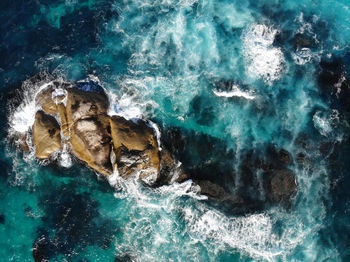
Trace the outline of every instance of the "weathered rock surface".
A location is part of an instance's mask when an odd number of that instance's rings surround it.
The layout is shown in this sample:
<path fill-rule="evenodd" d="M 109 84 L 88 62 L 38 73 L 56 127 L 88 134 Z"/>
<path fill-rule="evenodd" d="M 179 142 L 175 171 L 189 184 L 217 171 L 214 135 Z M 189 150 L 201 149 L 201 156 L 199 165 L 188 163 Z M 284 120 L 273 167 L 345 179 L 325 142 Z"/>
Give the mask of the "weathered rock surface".
<path fill-rule="evenodd" d="M 97 117 L 102 114 L 106 115 L 109 105 L 108 99 L 106 95 L 102 94 L 85 91 L 73 88 L 68 89 L 66 110 L 67 120 L 70 129 L 76 121 L 82 119 L 93 117 Z"/>
<path fill-rule="evenodd" d="M 51 87 L 48 87 L 41 91 L 36 97 L 36 103 L 40 105 L 45 113 L 55 115 L 57 112 L 57 106 L 55 102 L 53 101 L 52 96 L 52 92 L 55 90 Z"/>
<path fill-rule="evenodd" d="M 169 151 L 166 149 L 164 147 L 160 153 L 160 176 L 158 181 L 157 182 L 162 185 L 165 184 L 170 184 L 174 182 L 178 182 L 180 183 L 188 179 L 188 175 L 184 172 L 182 165 L 180 162 L 176 161 Z"/>
<path fill-rule="evenodd" d="M 71 129 L 71 138 L 70 140 L 74 154 L 80 159 L 86 162 L 90 166 L 95 169 L 99 172 L 105 175 L 110 175 L 112 172 L 112 166 L 110 162 L 111 145 L 110 142 L 111 140 L 109 135 L 106 130 L 104 125 L 100 118 L 90 118 L 86 119 L 83 119 L 76 121 Z"/>
<path fill-rule="evenodd" d="M 172 154 L 165 149 L 160 152 L 155 130 L 151 125 L 141 119 L 129 120 L 119 116 L 108 117 L 109 100 L 104 90 L 98 83 L 93 81 L 79 82 L 74 84 L 55 80 L 48 82 L 39 80 L 41 85 L 47 84 L 48 86 L 37 94 L 35 101 L 42 109 L 36 113 L 36 118 L 33 128 L 34 145 L 36 149 L 36 157 L 41 158 L 48 158 L 56 151 L 67 150 L 98 172 L 107 176 L 112 174 L 114 167 L 118 170 L 120 176 L 127 178 L 134 174 L 147 183 L 155 185 L 167 184 L 175 182 L 181 182 L 188 179 L 179 162 L 174 160 Z M 22 136 L 16 138 L 16 144 L 24 151 L 30 150 L 26 141 L 29 134 L 27 133 Z"/>
<path fill-rule="evenodd" d="M 61 120 L 63 127 L 63 131 L 67 133 L 69 127 L 70 135 L 70 142 L 72 146 L 73 153 L 81 160 L 85 162 L 92 168 L 105 175 L 110 175 L 113 170 L 110 161 L 111 143 L 109 123 L 107 114 L 108 106 L 108 99 L 106 95 L 70 88 L 68 90 L 66 111 L 59 107 Z"/>
<path fill-rule="evenodd" d="M 115 165 L 120 175 L 125 178 L 138 172 L 141 179 L 147 180 L 151 179 L 153 183 L 159 177 L 160 163 L 160 159 L 158 145 L 156 137 L 153 128 L 148 125 L 145 121 L 141 120 L 131 121 L 119 116 L 113 116 L 110 120 L 111 132 L 115 157 L 116 161 Z"/>
<path fill-rule="evenodd" d="M 42 111 L 38 111 L 35 116 L 35 121 L 33 127 L 33 139 L 34 145 L 36 149 L 36 157 L 42 159 L 50 157 L 53 152 L 57 151 L 62 149 L 60 133 L 60 127 L 58 123 L 55 118 L 47 114 Z"/>

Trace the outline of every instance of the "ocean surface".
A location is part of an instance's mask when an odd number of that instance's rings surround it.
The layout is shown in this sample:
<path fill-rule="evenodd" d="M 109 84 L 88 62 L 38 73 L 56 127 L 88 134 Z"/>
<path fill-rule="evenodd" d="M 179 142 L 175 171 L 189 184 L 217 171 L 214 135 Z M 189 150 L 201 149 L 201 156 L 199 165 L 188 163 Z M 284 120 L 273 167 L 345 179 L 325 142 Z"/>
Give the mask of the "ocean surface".
<path fill-rule="evenodd" d="M 79 0 L 1 0 L 0 5 L 0 220 L 0 261 L 56 261 L 350 261 L 350 45 L 350 2 L 346 0 L 249 0 L 245 1 L 189 0 L 137 0 L 131 1 Z M 27 130 L 33 123 L 34 111 L 33 96 L 41 87 L 24 80 L 39 74 L 42 79 L 69 81 L 97 79 L 109 94 L 111 109 L 127 117 L 150 119 L 158 126 L 164 145 L 181 145 L 173 152 L 186 170 L 200 176 L 206 176 L 233 192 L 244 176 L 241 167 L 247 160 L 248 154 L 275 162 L 266 152 L 271 145 L 287 150 L 293 158 L 291 168 L 296 178 L 298 190 L 289 207 L 272 205 L 260 210 L 238 214 L 231 213 L 198 194 L 192 181 L 153 188 L 145 186 L 136 181 L 106 180 L 71 157 L 60 161 L 37 161 L 32 153 L 24 153 L 15 147 L 10 134 Z M 250 189 L 259 193 L 260 187 Z"/>

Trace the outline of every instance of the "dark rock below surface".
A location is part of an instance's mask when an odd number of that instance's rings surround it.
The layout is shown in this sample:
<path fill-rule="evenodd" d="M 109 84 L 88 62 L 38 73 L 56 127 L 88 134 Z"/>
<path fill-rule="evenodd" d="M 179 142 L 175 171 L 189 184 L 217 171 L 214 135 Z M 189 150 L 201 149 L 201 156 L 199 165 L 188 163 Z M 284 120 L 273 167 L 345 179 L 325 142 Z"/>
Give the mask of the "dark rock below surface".
<path fill-rule="evenodd" d="M 92 81 L 89 81 L 85 82 L 79 82 L 73 87 L 76 89 L 88 92 L 98 93 L 99 94 L 105 94 L 104 89 L 99 85 L 96 82 Z"/>
<path fill-rule="evenodd" d="M 284 169 L 280 170 L 276 170 L 266 174 L 265 177 L 265 190 L 267 199 L 272 202 L 277 203 L 287 204 L 290 199 L 297 190 L 297 186 L 293 172 L 289 169 Z"/>
<path fill-rule="evenodd" d="M 261 145 L 254 149 L 242 152 L 238 160 L 235 155 L 231 150 L 226 149 L 224 141 L 218 139 L 207 135 L 191 132 L 178 128 L 174 129 L 163 130 L 162 138 L 166 146 L 176 158 L 183 162 L 184 173 L 186 173 L 186 177 L 193 180 L 201 189 L 201 194 L 208 196 L 209 201 L 229 212 L 238 213 L 252 212 L 264 209 L 266 205 L 275 204 L 280 204 L 286 207 L 291 203 L 293 196 L 297 190 L 295 176 L 289 167 L 293 165 L 293 155 L 284 148 L 279 148 L 273 144 Z M 240 164 L 235 169 L 235 161 L 239 161 Z"/>

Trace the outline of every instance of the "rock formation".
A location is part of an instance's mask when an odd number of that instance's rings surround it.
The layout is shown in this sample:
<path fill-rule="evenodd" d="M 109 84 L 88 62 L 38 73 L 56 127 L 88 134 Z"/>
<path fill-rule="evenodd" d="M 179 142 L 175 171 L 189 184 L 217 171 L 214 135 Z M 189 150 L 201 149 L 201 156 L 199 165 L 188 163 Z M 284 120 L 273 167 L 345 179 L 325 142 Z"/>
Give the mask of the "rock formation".
<path fill-rule="evenodd" d="M 110 120 L 111 132 L 113 143 L 113 148 L 115 155 L 115 164 L 121 177 L 127 177 L 138 172 L 141 179 L 145 179 L 147 178 L 153 180 L 152 182 L 156 181 L 158 177 L 160 168 L 159 146 L 156 139 L 154 129 L 148 125 L 145 121 L 139 119 L 134 121 L 131 121 L 119 116 L 113 116 Z"/>
<path fill-rule="evenodd" d="M 75 84 L 61 83 L 56 83 L 46 88 L 37 95 L 36 100 L 37 105 L 43 109 L 36 113 L 33 129 L 33 143 L 35 147 L 37 158 L 43 159 L 51 157 L 54 152 L 66 149 L 94 170 L 106 176 L 110 175 L 115 171 L 123 178 L 137 177 L 149 185 L 161 185 L 184 181 L 190 178 L 201 188 L 200 192 L 218 205 L 228 207 L 231 211 L 238 212 L 242 210 L 256 210 L 265 203 L 276 203 L 287 204 L 296 191 L 297 187 L 294 175 L 289 166 L 293 164 L 293 158 L 287 150 L 278 148 L 274 145 L 269 145 L 264 154 L 258 150 L 252 150 L 243 155 L 240 169 L 241 177 L 237 187 L 233 191 L 222 181 L 217 181 L 215 177 L 221 174 L 220 180 L 224 177 L 223 170 L 234 177 L 234 173 L 225 169 L 226 164 L 231 162 L 234 153 L 221 149 L 213 152 L 212 141 L 209 137 L 205 138 L 199 137 L 197 133 L 187 144 L 193 146 L 189 148 L 183 148 L 184 152 L 195 152 L 200 159 L 191 166 L 191 161 L 184 160 L 188 165 L 185 173 L 180 163 L 173 156 L 181 147 L 181 136 L 170 139 L 169 144 L 164 144 L 161 151 L 155 131 L 151 124 L 141 119 L 133 119 L 129 120 L 117 115 L 108 116 L 109 103 L 108 98 L 102 87 L 91 81 Z M 25 150 L 30 150 L 25 142 L 28 134 L 18 139 L 19 145 Z M 268 159 L 274 159 L 273 163 L 264 159 L 262 155 L 266 155 Z M 256 175 L 262 171 L 262 182 Z M 221 162 L 212 162 L 219 158 Z M 197 168 L 203 166 L 202 170 Z"/>
<path fill-rule="evenodd" d="M 37 104 L 41 105 L 42 108 L 45 113 L 55 115 L 57 112 L 57 106 L 55 102 L 53 101 L 52 96 L 52 92 L 54 91 L 53 87 L 50 87 L 43 90 L 36 96 L 36 100 Z"/>
<path fill-rule="evenodd" d="M 58 123 L 55 118 L 47 114 L 42 111 L 38 111 L 35 116 L 35 122 L 33 126 L 33 140 L 36 150 L 36 157 L 40 159 L 49 158 L 54 152 L 62 149 L 60 131 L 60 127 Z"/>
<path fill-rule="evenodd" d="M 38 111 L 33 127 L 34 133 L 34 145 L 39 159 L 49 158 L 54 151 L 61 150 L 64 143 L 69 151 L 79 159 L 98 172 L 107 176 L 113 173 L 115 167 L 121 177 L 128 178 L 134 174 L 151 185 L 160 177 L 161 163 L 161 157 L 155 131 L 147 122 L 140 119 L 134 120 L 128 120 L 119 116 L 109 117 L 107 113 L 109 106 L 108 98 L 101 87 L 93 81 L 79 82 L 75 86 L 67 84 L 57 84 L 46 88 L 37 95 L 36 102 L 44 111 Z M 169 156 L 162 162 L 164 167 L 171 165 L 172 158 Z M 168 175 L 169 170 L 164 169 L 162 174 Z M 54 116 L 58 117 L 59 125 Z M 48 135 L 44 137 L 45 131 Z"/>
<path fill-rule="evenodd" d="M 111 140 L 109 131 L 109 123 L 107 114 L 108 106 L 108 98 L 104 95 L 71 88 L 68 90 L 66 111 L 64 111 L 61 105 L 60 115 L 61 121 L 66 125 L 70 132 L 70 142 L 74 155 L 94 169 L 105 175 L 110 175 L 113 171 L 110 161 L 111 145 Z"/>

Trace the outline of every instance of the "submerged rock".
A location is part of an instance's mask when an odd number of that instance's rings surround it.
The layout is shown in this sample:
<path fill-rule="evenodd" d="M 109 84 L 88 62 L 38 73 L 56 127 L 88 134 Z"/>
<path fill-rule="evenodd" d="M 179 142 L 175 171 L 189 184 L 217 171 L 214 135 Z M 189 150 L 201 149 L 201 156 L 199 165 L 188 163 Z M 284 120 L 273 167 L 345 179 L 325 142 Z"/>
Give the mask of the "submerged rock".
<path fill-rule="evenodd" d="M 166 130 L 162 133 L 162 138 L 166 145 L 177 158 L 182 161 L 188 178 L 193 180 L 201 189 L 201 194 L 208 196 L 210 202 L 221 208 L 238 213 L 254 212 L 263 208 L 272 203 L 277 203 L 284 202 L 287 204 L 292 202 L 291 198 L 297 189 L 294 174 L 287 168 L 291 168 L 294 162 L 292 154 L 285 149 L 273 144 L 266 144 L 260 145 L 255 148 L 240 152 L 240 157 L 237 159 L 233 151 L 225 149 L 225 141 L 221 140 L 199 133 L 191 133 L 184 129 L 177 128 Z M 237 163 L 239 161 L 236 170 L 234 167 Z M 267 190 L 263 190 L 265 185 Z"/>
<path fill-rule="evenodd" d="M 91 81 L 83 82 L 79 82 L 73 87 L 76 89 L 88 92 L 91 92 L 101 94 L 105 94 L 104 89 L 99 85 L 95 82 L 90 80 Z"/>
<path fill-rule="evenodd" d="M 232 204 L 240 205 L 244 203 L 244 202 L 243 198 L 237 195 L 231 194 L 224 189 L 223 187 L 219 186 L 219 185 L 207 180 L 199 180 L 194 182 L 200 186 L 201 190 L 201 194 L 205 195 L 214 200 L 221 201 L 228 201 L 232 202 Z"/>
<path fill-rule="evenodd" d="M 348 69 L 348 55 L 345 58 L 334 55 L 333 54 L 331 58 L 322 58 L 319 64 L 318 83 L 318 87 L 321 94 L 324 99 L 332 104 L 331 108 L 339 110 L 340 112 L 344 112 L 349 113 L 350 111 L 350 79 Z"/>
<path fill-rule="evenodd" d="M 36 149 L 36 157 L 42 159 L 49 158 L 54 152 L 62 149 L 60 131 L 60 127 L 56 119 L 50 115 L 46 114 L 42 111 L 38 111 L 35 116 L 35 121 L 33 127 L 33 139 L 34 145 Z"/>
<path fill-rule="evenodd" d="M 34 261 L 37 262 L 49 261 L 50 258 L 55 255 L 54 248 L 55 247 L 53 243 L 48 239 L 44 236 L 40 236 L 34 241 L 33 246 L 32 253 Z"/>
<path fill-rule="evenodd" d="M 267 153 L 270 159 L 273 160 L 274 160 L 273 166 L 275 167 L 280 166 L 288 166 L 292 164 L 293 160 L 293 159 L 290 153 L 286 150 L 282 148 L 278 149 L 276 145 L 269 145 L 267 148 Z"/>
<path fill-rule="evenodd" d="M 115 157 L 115 165 L 119 173 L 119 175 L 125 178 L 137 173 L 138 173 L 140 178 L 147 181 L 150 179 L 154 182 L 158 179 L 160 167 L 160 159 L 157 139 L 153 128 L 144 121 L 139 119 L 134 121 L 128 120 L 119 116 L 113 116 L 110 120 L 111 132 Z"/>
<path fill-rule="evenodd" d="M 156 182 L 161 185 L 166 184 L 170 184 L 174 182 L 179 182 L 179 183 L 183 182 L 188 179 L 188 175 L 184 172 L 183 167 L 181 162 L 175 160 L 173 156 L 171 154 L 167 149 L 163 149 L 160 153 L 160 176 L 158 181 Z"/>
<path fill-rule="evenodd" d="M 290 199 L 297 190 L 297 186 L 294 174 L 290 169 L 284 169 L 280 170 L 276 170 L 265 175 L 265 190 L 267 199 L 274 203 L 280 203 L 284 204 L 288 203 Z"/>

